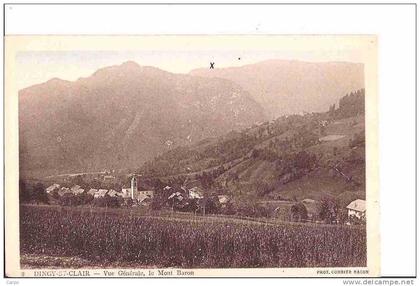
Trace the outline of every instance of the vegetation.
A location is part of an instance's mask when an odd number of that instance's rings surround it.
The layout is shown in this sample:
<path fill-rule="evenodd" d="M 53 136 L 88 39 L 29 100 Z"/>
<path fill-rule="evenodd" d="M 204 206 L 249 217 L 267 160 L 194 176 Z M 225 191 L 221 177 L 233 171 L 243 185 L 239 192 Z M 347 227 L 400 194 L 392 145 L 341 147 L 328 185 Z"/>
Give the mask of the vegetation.
<path fill-rule="evenodd" d="M 35 254 L 57 256 L 71 256 L 89 260 L 93 264 L 111 267 L 122 262 L 134 263 L 146 266 L 165 267 L 315 267 L 354 267 L 366 265 L 366 230 L 362 225 L 353 227 L 294 224 L 271 224 L 224 219 L 214 220 L 186 220 L 151 217 L 144 217 L 96 212 L 82 213 L 76 209 L 65 209 L 61 211 L 48 207 L 22 206 L 20 212 L 20 246 L 22 254 Z"/>
<path fill-rule="evenodd" d="M 337 118 L 344 118 L 362 114 L 364 114 L 365 102 L 365 89 L 361 89 L 354 92 L 352 92 L 343 97 L 339 100 L 339 109 L 335 112 L 334 116 Z"/>
<path fill-rule="evenodd" d="M 207 139 L 193 145 L 177 148 L 162 154 L 142 166 L 138 171 L 145 178 L 152 177 L 161 179 L 169 184 L 176 182 L 181 184 L 187 177 L 199 180 L 205 190 L 212 192 L 222 189 L 236 197 L 251 192 L 260 197 L 280 197 L 291 199 L 297 195 L 300 199 L 306 198 L 305 194 L 292 194 L 297 190 L 308 193 L 300 182 L 305 180 L 314 181 L 311 187 L 320 195 L 310 197 L 319 201 L 326 194 L 337 196 L 340 192 L 349 191 L 364 192 L 365 157 L 364 106 L 364 88 L 345 95 L 337 105 L 332 105 L 329 112 L 282 116 L 275 120 L 250 127 L 241 131 L 235 131 L 221 137 Z M 331 191 L 326 192 L 322 182 L 318 184 L 319 180 L 323 181 Z"/>
<path fill-rule="evenodd" d="M 344 192 L 352 193 L 351 198 L 364 198 L 365 167 L 364 98 L 364 89 L 346 95 L 340 100 L 337 108 L 333 104 L 329 112 L 284 116 L 272 121 L 253 126 L 241 131 L 233 131 L 221 137 L 206 139 L 189 146 L 179 147 L 164 153 L 142 166 L 137 172 L 142 175 L 139 184 L 139 190 L 155 190 L 155 195 L 150 204 L 152 211 L 167 208 L 178 211 L 206 214 L 224 214 L 251 217 L 267 217 L 273 215 L 274 209 L 269 209 L 258 202 L 265 200 L 278 200 L 298 202 L 307 198 L 320 202 L 322 210 L 318 217 L 322 221 L 332 223 L 338 220 L 342 222 L 340 211 L 347 206 L 341 201 L 334 201 Z M 21 202 L 47 203 L 54 199 L 53 203 L 65 206 L 76 206 L 88 204 L 99 207 L 131 207 L 133 203 L 110 197 L 93 199 L 91 195 L 79 195 L 67 194 L 60 196 L 55 193 L 46 196 L 41 185 L 37 182 L 27 183 L 21 181 Z M 59 182 L 55 180 L 43 185 L 47 186 L 53 182 L 65 187 L 80 186 L 87 191 L 91 188 L 120 190 L 129 180 L 129 176 L 121 170 L 97 174 L 74 174 L 68 177 L 62 176 Z M 202 191 L 204 199 L 188 199 L 186 182 L 197 183 Z M 232 200 L 223 207 L 218 200 L 217 195 L 226 195 Z M 183 193 L 183 200 L 167 199 L 175 192 Z M 109 175 L 110 180 L 104 180 L 105 175 Z M 172 187 L 163 191 L 166 186 Z M 298 217 L 306 218 L 303 214 Z M 300 213 L 298 207 L 295 212 Z"/>
<path fill-rule="evenodd" d="M 45 192 L 45 187 L 42 183 L 38 182 L 34 184 L 30 184 L 24 181 L 25 180 L 20 180 L 19 183 L 19 199 L 20 203 L 41 203 L 48 204 L 49 200 L 47 195 Z"/>

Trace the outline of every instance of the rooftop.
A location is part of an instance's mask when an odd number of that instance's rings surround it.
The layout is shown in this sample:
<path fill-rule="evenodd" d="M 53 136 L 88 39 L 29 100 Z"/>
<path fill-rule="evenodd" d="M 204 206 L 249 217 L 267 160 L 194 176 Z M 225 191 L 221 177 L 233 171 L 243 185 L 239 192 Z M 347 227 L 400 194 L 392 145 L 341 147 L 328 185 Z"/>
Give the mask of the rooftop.
<path fill-rule="evenodd" d="M 366 201 L 364 200 L 358 199 L 353 201 L 345 208 L 353 210 L 360 212 L 365 212 L 366 210 Z"/>

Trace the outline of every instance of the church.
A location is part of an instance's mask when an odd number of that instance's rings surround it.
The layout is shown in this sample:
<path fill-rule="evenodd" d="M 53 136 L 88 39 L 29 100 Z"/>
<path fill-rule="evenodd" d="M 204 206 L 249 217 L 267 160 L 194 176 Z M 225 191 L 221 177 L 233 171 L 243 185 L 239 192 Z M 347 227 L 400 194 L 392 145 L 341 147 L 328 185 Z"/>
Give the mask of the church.
<path fill-rule="evenodd" d="M 139 190 L 138 180 L 136 176 L 134 174 L 131 179 L 130 187 L 128 188 L 122 188 L 122 197 L 125 198 L 130 198 L 135 201 L 142 202 L 147 199 L 152 199 L 155 193 L 151 190 Z"/>

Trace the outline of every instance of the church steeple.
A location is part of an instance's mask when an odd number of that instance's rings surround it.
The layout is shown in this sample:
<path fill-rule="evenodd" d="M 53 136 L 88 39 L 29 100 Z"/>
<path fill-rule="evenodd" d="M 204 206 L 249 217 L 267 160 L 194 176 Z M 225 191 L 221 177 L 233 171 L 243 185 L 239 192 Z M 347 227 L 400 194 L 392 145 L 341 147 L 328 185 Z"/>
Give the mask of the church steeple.
<path fill-rule="evenodd" d="M 137 179 L 134 175 L 131 180 L 131 198 L 134 199 L 132 200 L 137 199 L 138 190 Z"/>

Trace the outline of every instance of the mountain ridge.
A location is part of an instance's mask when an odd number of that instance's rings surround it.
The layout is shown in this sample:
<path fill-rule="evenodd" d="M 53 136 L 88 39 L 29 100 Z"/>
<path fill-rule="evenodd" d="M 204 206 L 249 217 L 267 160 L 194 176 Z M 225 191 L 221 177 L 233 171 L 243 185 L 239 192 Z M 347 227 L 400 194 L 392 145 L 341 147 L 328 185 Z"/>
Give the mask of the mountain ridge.
<path fill-rule="evenodd" d="M 20 161 L 21 171 L 41 169 L 50 170 L 54 173 L 71 170 L 89 170 L 107 168 L 129 168 L 138 166 L 144 161 L 169 148 L 194 142 L 208 137 L 215 136 L 265 120 L 264 111 L 240 86 L 225 79 L 204 79 L 190 75 L 173 74 L 153 67 L 143 67 L 133 62 L 126 62 L 120 65 L 103 68 L 89 76 L 72 82 L 54 78 L 46 82 L 23 89 L 19 91 Z"/>
<path fill-rule="evenodd" d="M 236 67 L 232 67 L 209 69 L 202 68 L 192 70 L 189 74 L 210 78 L 222 78 L 230 80 L 242 86 L 256 101 L 262 105 L 272 119 L 283 115 L 292 114 L 297 114 L 303 112 L 322 112 L 327 111 L 330 105 L 338 102 L 340 97 L 354 90 L 364 88 L 364 65 L 360 63 L 355 63 L 335 61 L 331 62 L 312 62 L 296 60 L 282 60 L 272 59 Z"/>

